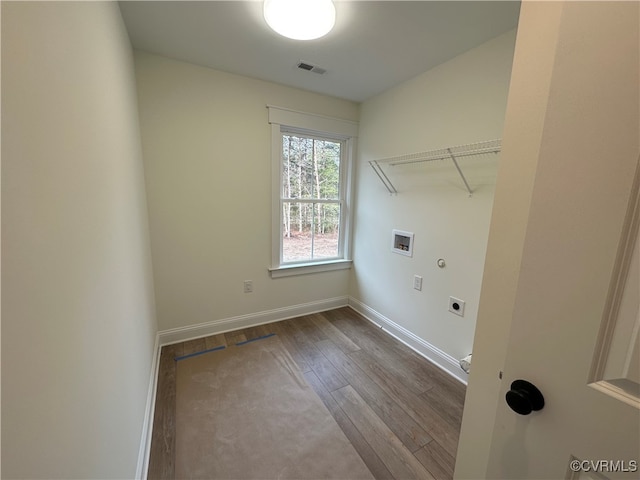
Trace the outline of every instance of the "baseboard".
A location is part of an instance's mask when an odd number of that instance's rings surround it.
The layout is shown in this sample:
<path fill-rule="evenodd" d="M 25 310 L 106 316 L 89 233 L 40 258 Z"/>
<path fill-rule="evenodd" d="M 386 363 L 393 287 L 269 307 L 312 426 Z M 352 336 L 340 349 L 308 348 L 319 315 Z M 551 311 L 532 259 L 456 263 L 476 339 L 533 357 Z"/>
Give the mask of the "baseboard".
<path fill-rule="evenodd" d="M 156 394 L 159 367 L 160 351 L 159 335 L 156 334 L 152 360 L 145 413 L 143 424 L 142 432 L 135 478 L 142 480 L 147 478 L 150 451 L 152 436 Z"/>
<path fill-rule="evenodd" d="M 348 297 L 344 296 L 282 308 L 208 322 L 200 324 L 161 331 L 157 333 L 155 343 L 144 419 L 135 478 L 140 479 L 147 479 L 152 434 L 160 356 L 162 346 L 192 339 L 278 321 L 346 306 L 348 305 Z"/>
<path fill-rule="evenodd" d="M 337 308 L 347 306 L 349 297 L 344 296 L 313 302 L 228 318 L 185 327 L 170 329 L 159 332 L 159 345 L 162 346 L 221 333 L 260 325 Z"/>
<path fill-rule="evenodd" d="M 453 377 L 457 380 L 466 385 L 468 380 L 468 374 L 462 370 L 458 360 L 444 352 L 378 312 L 372 308 L 353 297 L 349 297 L 348 301 L 348 305 L 363 316 L 368 320 L 383 329 L 388 333 Z"/>
<path fill-rule="evenodd" d="M 353 297 L 344 296 L 250 314 L 227 318 L 190 326 L 159 331 L 156 338 L 144 423 L 136 473 L 136 478 L 145 479 L 147 475 L 153 423 L 160 352 L 162 346 L 202 337 L 274 322 L 342 307 L 349 306 L 369 321 L 381 328 L 456 379 L 466 385 L 468 375 L 461 369 L 457 360 Z"/>

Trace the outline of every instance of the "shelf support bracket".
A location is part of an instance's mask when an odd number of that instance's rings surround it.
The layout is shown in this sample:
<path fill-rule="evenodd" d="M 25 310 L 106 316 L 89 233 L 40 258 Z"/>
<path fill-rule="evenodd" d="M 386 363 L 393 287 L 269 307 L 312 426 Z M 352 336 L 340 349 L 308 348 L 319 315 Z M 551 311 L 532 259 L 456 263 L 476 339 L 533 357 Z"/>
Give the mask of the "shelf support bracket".
<path fill-rule="evenodd" d="M 458 163 L 456 158 L 450 148 L 446 148 L 459 174 L 462 179 L 467 190 L 469 194 L 469 197 L 471 197 L 473 193 Z"/>
<path fill-rule="evenodd" d="M 389 179 L 382 169 L 377 161 L 373 160 L 369 162 L 375 172 L 389 192 L 389 193 L 394 195 L 398 193 L 392 182 Z"/>

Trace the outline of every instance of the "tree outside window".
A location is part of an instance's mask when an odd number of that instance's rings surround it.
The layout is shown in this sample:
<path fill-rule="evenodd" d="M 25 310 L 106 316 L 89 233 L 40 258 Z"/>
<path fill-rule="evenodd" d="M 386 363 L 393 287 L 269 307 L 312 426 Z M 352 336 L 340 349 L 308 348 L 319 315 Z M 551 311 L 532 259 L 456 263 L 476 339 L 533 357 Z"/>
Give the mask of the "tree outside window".
<path fill-rule="evenodd" d="M 344 141 L 289 133 L 282 133 L 282 263 L 315 261 L 340 257 L 341 191 L 341 164 L 344 146 Z"/>

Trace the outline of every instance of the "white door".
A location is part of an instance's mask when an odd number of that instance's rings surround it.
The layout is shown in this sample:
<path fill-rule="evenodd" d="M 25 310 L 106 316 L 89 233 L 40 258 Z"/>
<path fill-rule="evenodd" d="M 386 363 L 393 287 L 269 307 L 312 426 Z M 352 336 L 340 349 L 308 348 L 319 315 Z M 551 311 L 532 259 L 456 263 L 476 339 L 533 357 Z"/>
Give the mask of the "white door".
<path fill-rule="evenodd" d="M 547 60 L 548 70 L 530 72 L 530 86 L 513 85 L 509 102 L 531 95 L 542 111 L 537 137 L 535 168 L 521 248 L 521 257 L 513 304 L 512 319 L 486 473 L 491 478 L 640 478 L 640 382 L 638 376 L 638 308 L 640 296 L 640 266 L 635 241 L 638 236 L 638 167 L 640 151 L 640 3 L 634 2 L 524 2 L 514 64 L 514 76 L 529 68 L 526 62 Z M 544 398 L 544 408 L 526 415 L 514 412 L 504 399 L 508 394 L 527 410 L 533 394 L 517 384 L 514 392 L 508 393 L 514 380 L 526 380 L 537 387 Z M 507 134 L 518 129 L 513 123 L 528 116 L 526 110 L 507 115 L 502 162 L 518 162 L 518 147 Z M 537 28 L 549 36 L 535 38 Z M 525 143 L 528 132 L 518 132 Z"/>

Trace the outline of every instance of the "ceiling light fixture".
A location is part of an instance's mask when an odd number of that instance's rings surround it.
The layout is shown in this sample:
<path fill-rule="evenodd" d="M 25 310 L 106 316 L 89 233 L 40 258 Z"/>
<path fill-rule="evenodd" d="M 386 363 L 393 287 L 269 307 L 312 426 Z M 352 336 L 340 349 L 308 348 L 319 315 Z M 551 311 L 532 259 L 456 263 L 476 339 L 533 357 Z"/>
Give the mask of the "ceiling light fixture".
<path fill-rule="evenodd" d="M 263 10 L 265 21 L 274 31 L 288 38 L 299 40 L 310 40 L 319 38 L 330 32 L 335 23 L 335 7 L 332 0 L 265 0 Z"/>

